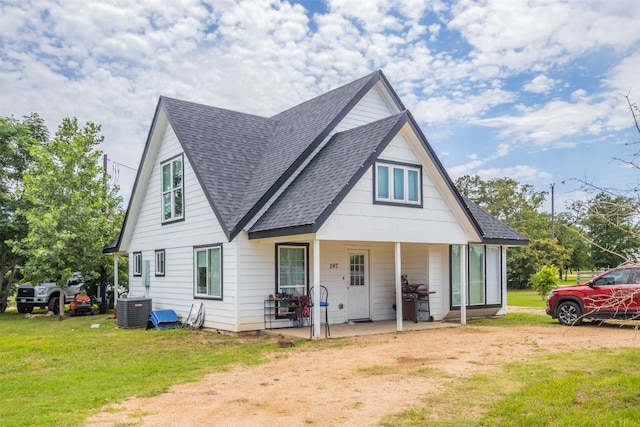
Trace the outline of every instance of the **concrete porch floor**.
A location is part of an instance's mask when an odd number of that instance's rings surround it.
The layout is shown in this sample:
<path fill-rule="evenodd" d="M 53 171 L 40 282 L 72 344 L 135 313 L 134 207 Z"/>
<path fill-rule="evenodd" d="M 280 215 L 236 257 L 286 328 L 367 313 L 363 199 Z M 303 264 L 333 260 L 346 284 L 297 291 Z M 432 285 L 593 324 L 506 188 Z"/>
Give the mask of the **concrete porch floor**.
<path fill-rule="evenodd" d="M 385 320 L 350 324 L 344 323 L 330 325 L 330 338 L 338 338 L 391 333 L 397 332 L 397 325 L 396 320 Z M 439 322 L 415 322 L 407 320 L 403 322 L 403 331 L 410 331 L 434 329 L 459 327 L 461 323 Z M 310 329 L 307 325 L 303 327 L 293 327 L 263 330 L 264 333 L 300 339 L 310 339 Z M 325 326 L 321 324 L 321 334 L 320 338 L 324 338 Z"/>

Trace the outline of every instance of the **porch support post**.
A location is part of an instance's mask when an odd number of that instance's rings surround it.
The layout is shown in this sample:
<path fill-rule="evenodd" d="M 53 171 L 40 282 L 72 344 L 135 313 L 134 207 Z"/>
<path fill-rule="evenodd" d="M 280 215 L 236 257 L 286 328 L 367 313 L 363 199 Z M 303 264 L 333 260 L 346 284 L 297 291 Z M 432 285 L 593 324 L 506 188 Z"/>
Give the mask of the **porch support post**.
<path fill-rule="evenodd" d="M 400 242 L 395 242 L 395 284 L 396 306 L 396 313 L 397 331 L 402 333 L 403 329 L 403 297 L 402 293 L 401 270 L 401 246 Z"/>
<path fill-rule="evenodd" d="M 316 340 L 320 338 L 321 324 L 320 295 L 320 242 L 318 239 L 314 239 L 313 244 L 313 293 L 312 300 L 314 301 L 312 317 L 313 319 L 313 336 Z M 324 320 L 328 322 L 328 319 Z"/>
<path fill-rule="evenodd" d="M 118 265 L 119 257 L 118 255 L 114 255 L 114 277 L 112 287 L 112 294 L 114 311 L 116 308 L 117 302 L 118 274 Z"/>
<path fill-rule="evenodd" d="M 461 281 L 460 285 L 461 287 L 460 292 L 461 296 L 460 315 L 460 321 L 461 325 L 466 325 L 467 288 L 468 276 L 467 267 L 468 245 L 462 245 L 461 250 L 460 269 L 461 269 L 460 273 Z"/>

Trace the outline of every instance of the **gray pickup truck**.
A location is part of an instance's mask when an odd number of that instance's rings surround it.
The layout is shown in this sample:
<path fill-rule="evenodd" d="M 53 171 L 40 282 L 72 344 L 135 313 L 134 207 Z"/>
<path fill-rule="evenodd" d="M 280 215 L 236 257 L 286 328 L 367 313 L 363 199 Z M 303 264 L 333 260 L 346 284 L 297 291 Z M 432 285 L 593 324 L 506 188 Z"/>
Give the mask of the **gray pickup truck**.
<path fill-rule="evenodd" d="M 35 307 L 45 308 L 54 313 L 59 315 L 59 309 L 60 287 L 55 283 L 49 282 L 38 284 L 34 286 L 29 283 L 22 284 L 17 287 L 17 295 L 16 297 L 17 309 L 19 313 L 31 313 Z M 84 284 L 83 276 L 79 272 L 75 272 L 64 287 L 65 304 L 70 303 L 74 298 Z"/>

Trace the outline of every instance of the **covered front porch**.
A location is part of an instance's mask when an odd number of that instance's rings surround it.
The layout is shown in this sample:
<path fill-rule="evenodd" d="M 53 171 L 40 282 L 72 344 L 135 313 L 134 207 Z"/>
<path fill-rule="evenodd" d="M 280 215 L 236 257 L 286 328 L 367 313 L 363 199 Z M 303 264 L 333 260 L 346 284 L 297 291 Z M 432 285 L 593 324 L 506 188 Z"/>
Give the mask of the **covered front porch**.
<path fill-rule="evenodd" d="M 278 258 L 278 277 L 279 289 L 296 289 L 295 295 L 305 294 L 308 288 L 312 300 L 321 302 L 320 288 L 328 288 L 328 306 L 326 310 L 318 305 L 311 306 L 312 318 L 321 320 L 313 325 L 313 334 L 292 328 L 285 322 L 271 325 L 283 334 L 304 337 L 324 338 L 324 323 L 328 318 L 332 336 L 350 336 L 363 334 L 382 333 L 450 326 L 439 322 L 450 314 L 450 278 L 449 245 L 407 242 L 362 242 L 313 239 L 276 243 Z M 408 285 L 428 285 L 430 292 L 429 314 L 434 322 L 412 322 L 414 316 L 404 312 L 403 277 L 408 277 Z M 457 324 L 466 324 L 466 313 L 464 308 L 457 313 Z M 461 270 L 457 277 L 467 278 L 462 272 L 465 264 L 456 266 Z M 462 299 L 467 286 L 462 286 Z"/>
<path fill-rule="evenodd" d="M 332 324 L 330 326 L 331 338 L 342 338 L 371 335 L 398 333 L 396 320 L 383 320 L 377 321 L 352 323 Z M 459 321 L 453 322 L 423 322 L 403 321 L 403 332 L 431 330 L 436 329 L 461 327 Z M 310 328 L 306 326 L 301 328 L 295 327 L 267 330 L 261 331 L 263 333 L 295 339 L 310 339 Z M 324 339 L 324 330 L 321 330 L 322 336 Z"/>

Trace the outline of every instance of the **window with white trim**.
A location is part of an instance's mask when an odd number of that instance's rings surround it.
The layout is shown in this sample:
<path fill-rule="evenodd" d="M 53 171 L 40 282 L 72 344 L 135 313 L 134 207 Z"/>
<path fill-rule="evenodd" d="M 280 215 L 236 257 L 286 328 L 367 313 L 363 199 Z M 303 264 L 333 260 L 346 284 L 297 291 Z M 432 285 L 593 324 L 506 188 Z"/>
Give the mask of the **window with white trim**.
<path fill-rule="evenodd" d="M 155 275 L 158 276 L 164 276 L 165 274 L 165 250 L 156 250 L 155 253 Z"/>
<path fill-rule="evenodd" d="M 133 253 L 133 275 L 136 276 L 141 276 L 142 274 L 142 253 L 140 252 L 137 252 Z"/>
<path fill-rule="evenodd" d="M 222 245 L 214 245 L 207 247 L 199 247 L 194 249 L 195 278 L 194 291 L 195 297 L 202 298 L 211 298 L 222 299 Z"/>
<path fill-rule="evenodd" d="M 289 295 L 300 296 L 306 294 L 307 284 L 307 253 L 308 245 L 276 244 L 277 252 L 277 284 L 276 293 L 284 293 Z"/>
<path fill-rule="evenodd" d="M 162 163 L 161 167 L 162 173 L 162 221 L 165 222 L 180 219 L 184 217 L 183 164 L 182 155 L 166 162 Z"/>
<path fill-rule="evenodd" d="M 374 201 L 380 203 L 404 204 L 418 206 L 422 205 L 421 178 L 421 166 L 377 162 L 375 165 L 375 194 Z"/>

